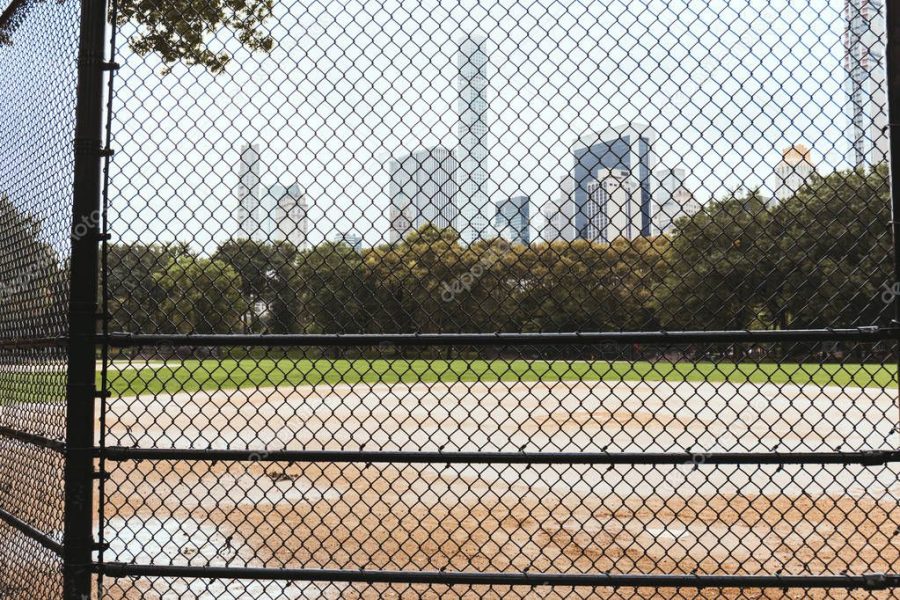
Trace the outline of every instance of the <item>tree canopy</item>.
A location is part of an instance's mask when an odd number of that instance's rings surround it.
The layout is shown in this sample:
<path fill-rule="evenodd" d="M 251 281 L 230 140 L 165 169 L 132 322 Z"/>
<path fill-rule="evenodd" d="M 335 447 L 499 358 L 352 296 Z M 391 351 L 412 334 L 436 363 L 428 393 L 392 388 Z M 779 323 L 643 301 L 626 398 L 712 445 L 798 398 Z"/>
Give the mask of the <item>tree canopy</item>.
<path fill-rule="evenodd" d="M 67 287 L 66 275 L 60 260 L 49 243 L 41 237 L 41 221 L 36 217 L 21 210 L 4 194 L 0 194 L 0 247 L 6 251 L 0 256 L 0 337 L 48 336 L 61 334 L 64 330 L 66 304 L 64 291 Z"/>
<path fill-rule="evenodd" d="M 215 73 L 223 71 L 232 57 L 225 51 L 213 52 L 208 45 L 209 39 L 223 28 L 232 31 L 239 42 L 250 50 L 268 52 L 274 47 L 274 40 L 263 25 L 272 14 L 274 0 L 205 0 L 198 2 L 191 0 L 118 0 L 114 15 L 117 26 L 134 25 L 137 31 L 129 37 L 128 46 L 141 56 L 155 52 L 169 69 L 174 62 L 183 61 L 189 65 L 200 65 Z M 14 0 L 0 16 L 0 45 L 11 44 L 13 31 L 20 25 L 31 5 L 40 0 Z"/>
<path fill-rule="evenodd" d="M 577 331 L 811 328 L 884 324 L 890 317 L 890 308 L 882 299 L 883 286 L 892 282 L 889 198 L 884 167 L 870 172 L 852 171 L 816 177 L 793 197 L 774 204 L 756 191 L 732 194 L 706 205 L 696 216 L 680 218 L 671 234 L 599 243 L 585 241 L 517 244 L 498 238 L 463 245 L 456 230 L 426 225 L 397 242 L 357 251 L 346 243 L 325 242 L 311 248 L 242 239 L 224 241 L 208 259 L 191 253 L 190 248 L 115 244 L 111 256 L 111 288 L 116 326 L 133 331 L 171 329 L 292 333 L 499 331 Z M 217 295 L 202 307 L 194 307 L 207 294 Z M 195 280 L 202 291 L 189 291 Z"/>
<path fill-rule="evenodd" d="M 207 45 L 208 39 L 223 27 L 231 30 L 242 44 L 251 50 L 269 52 L 275 43 L 263 26 L 264 22 L 272 15 L 274 0 L 205 0 L 198 2 L 191 0 L 119 0 L 116 21 L 118 25 L 133 24 L 137 26 L 137 34 L 129 39 L 129 47 L 140 55 L 156 52 L 167 66 L 181 60 L 190 65 L 202 65 L 214 73 L 222 71 L 231 58 L 227 52 L 212 52 Z"/>

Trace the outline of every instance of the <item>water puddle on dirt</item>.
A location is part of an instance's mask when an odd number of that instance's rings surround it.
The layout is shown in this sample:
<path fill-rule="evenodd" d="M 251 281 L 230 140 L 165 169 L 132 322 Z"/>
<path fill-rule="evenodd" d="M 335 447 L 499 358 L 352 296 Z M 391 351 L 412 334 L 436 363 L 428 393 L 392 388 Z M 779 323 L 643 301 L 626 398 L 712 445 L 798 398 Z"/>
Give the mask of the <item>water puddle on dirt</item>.
<path fill-rule="evenodd" d="M 260 567 L 265 565 L 255 557 L 253 551 L 236 532 L 222 531 L 213 523 L 199 523 L 191 519 L 148 517 L 133 517 L 128 519 L 112 518 L 106 522 L 104 532 L 110 548 L 103 554 L 106 562 L 186 566 L 203 566 Z M 164 600 L 187 599 L 199 600 L 266 599 L 331 599 L 340 597 L 343 584 L 304 582 L 161 578 L 137 578 L 131 583 L 135 589 L 140 589 L 145 597 L 157 597 Z"/>

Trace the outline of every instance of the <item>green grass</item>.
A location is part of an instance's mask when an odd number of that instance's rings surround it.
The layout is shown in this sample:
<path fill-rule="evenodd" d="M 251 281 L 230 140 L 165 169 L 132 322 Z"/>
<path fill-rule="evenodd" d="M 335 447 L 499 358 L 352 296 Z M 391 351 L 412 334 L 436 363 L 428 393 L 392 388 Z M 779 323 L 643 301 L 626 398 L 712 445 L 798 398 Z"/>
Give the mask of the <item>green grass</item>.
<path fill-rule="evenodd" d="M 247 388 L 260 386 L 374 383 L 490 382 L 503 381 L 545 382 L 566 381 L 643 381 L 757 383 L 830 385 L 883 388 L 896 388 L 896 365 L 864 364 L 772 363 L 711 363 L 628 361 L 454 360 L 339 360 L 249 359 L 245 360 L 187 360 L 176 364 L 160 365 L 109 372 L 111 390 L 118 396 L 150 393 Z"/>

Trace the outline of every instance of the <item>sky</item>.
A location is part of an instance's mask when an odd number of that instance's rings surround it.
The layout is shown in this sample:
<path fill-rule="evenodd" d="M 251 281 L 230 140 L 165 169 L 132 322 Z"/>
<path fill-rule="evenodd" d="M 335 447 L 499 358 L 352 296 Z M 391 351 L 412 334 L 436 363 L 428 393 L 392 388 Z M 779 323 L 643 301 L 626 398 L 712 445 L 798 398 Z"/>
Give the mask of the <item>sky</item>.
<path fill-rule="evenodd" d="M 701 203 L 740 187 L 763 187 L 785 148 L 797 142 L 811 147 L 820 173 L 849 167 L 851 144 L 843 54 L 843 0 L 781 0 L 567 1 L 483 0 L 479 2 L 276 0 L 275 16 L 266 23 L 277 44 L 269 55 L 247 51 L 224 29 L 209 45 L 233 53 L 233 60 L 221 75 L 180 64 L 164 75 L 156 56 L 139 57 L 121 46 L 113 116 L 115 156 L 111 182 L 111 229 L 115 238 L 131 241 L 188 241 L 205 252 L 234 233 L 239 145 L 253 141 L 262 147 L 263 185 L 301 183 L 311 207 L 311 243 L 354 229 L 371 245 L 387 240 L 387 159 L 424 147 L 457 145 L 455 46 L 465 35 L 482 34 L 490 41 L 489 133 L 492 200 L 520 194 L 530 195 L 534 212 L 557 195 L 572 165 L 571 150 L 580 135 L 629 122 L 648 123 L 660 136 L 654 148 L 661 167 L 682 167 L 688 172 L 687 186 Z"/>

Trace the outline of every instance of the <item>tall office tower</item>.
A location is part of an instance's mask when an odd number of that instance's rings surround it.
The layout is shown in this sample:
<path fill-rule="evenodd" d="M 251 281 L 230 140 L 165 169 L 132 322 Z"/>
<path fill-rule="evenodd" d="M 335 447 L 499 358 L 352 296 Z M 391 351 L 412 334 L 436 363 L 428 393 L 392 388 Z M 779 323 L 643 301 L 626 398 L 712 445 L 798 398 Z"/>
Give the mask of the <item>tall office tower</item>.
<path fill-rule="evenodd" d="M 885 52 L 885 27 L 881 0 L 845 0 L 845 18 L 848 24 L 844 34 L 845 54 L 844 64 L 848 74 L 847 84 L 851 102 L 853 138 L 856 166 L 873 166 L 887 160 L 889 148 L 885 72 L 882 62 Z"/>
<path fill-rule="evenodd" d="M 546 222 L 542 229 L 540 237 L 546 242 L 557 242 L 561 241 L 570 242 L 576 238 L 576 232 L 574 224 L 575 206 L 572 197 L 573 183 L 570 177 L 563 181 L 561 193 L 557 200 L 550 199 L 543 207 L 541 212 Z"/>
<path fill-rule="evenodd" d="M 287 187 L 277 184 L 270 189 L 269 194 L 274 202 L 271 211 L 271 227 L 270 239 L 274 242 L 286 241 L 298 248 L 302 248 L 306 245 L 309 223 L 307 214 L 308 207 L 305 195 L 299 184 L 295 183 Z"/>
<path fill-rule="evenodd" d="M 670 232 L 679 218 L 693 215 L 700 211 L 700 206 L 684 183 L 687 173 L 684 169 L 675 168 L 673 169 L 660 169 L 654 172 L 653 177 L 655 183 L 654 190 L 654 213 L 653 218 L 654 234 Z"/>
<path fill-rule="evenodd" d="M 473 36 L 461 40 L 457 61 L 459 72 L 457 83 L 459 89 L 458 110 L 459 115 L 458 132 L 459 137 L 457 182 L 459 187 L 459 195 L 457 201 L 459 212 L 457 227 L 464 242 L 470 243 L 479 238 L 494 236 L 490 227 L 493 207 L 490 201 L 489 176 L 490 169 L 487 116 L 488 108 L 486 93 L 488 82 L 487 72 L 489 60 L 485 37 Z"/>
<path fill-rule="evenodd" d="M 590 134 L 581 137 L 573 151 L 574 164 L 571 175 L 574 182 L 573 200 L 576 208 L 575 225 L 577 236 L 586 239 L 591 239 L 588 233 L 590 217 L 586 209 L 589 194 L 588 185 L 593 181 L 598 180 L 599 173 L 605 170 L 626 171 L 639 182 L 640 218 L 639 235 L 650 236 L 652 232 L 653 205 L 652 198 L 652 170 L 657 161 L 652 148 L 658 136 L 648 125 L 631 124 L 605 130 L 598 135 Z"/>
<path fill-rule="evenodd" d="M 530 244 L 530 200 L 528 196 L 515 196 L 502 201 L 499 205 L 494 218 L 494 227 L 499 235 L 511 242 L 526 245 Z"/>
<path fill-rule="evenodd" d="M 431 149 L 420 150 L 389 162 L 390 179 L 388 192 L 390 199 L 389 218 L 391 223 L 389 241 L 397 242 L 410 232 L 418 229 L 428 222 L 441 229 L 454 226 L 459 213 L 455 202 L 459 189 L 456 179 L 458 164 L 453 152 L 443 147 L 436 147 Z"/>
<path fill-rule="evenodd" d="M 773 192 L 774 201 L 779 202 L 791 197 L 806 183 L 815 171 L 815 166 L 812 160 L 811 150 L 802 144 L 798 144 L 785 149 L 782 154 L 782 159 L 775 168 L 769 180 L 769 187 Z"/>
<path fill-rule="evenodd" d="M 583 209 L 587 217 L 587 223 L 584 233 L 581 237 L 589 241 L 608 242 L 619 237 L 632 239 L 641 235 L 641 206 L 640 187 L 637 180 L 627 170 L 603 169 L 598 172 L 595 180 L 588 183 L 588 199 Z"/>
<path fill-rule="evenodd" d="M 243 145 L 237 167 L 239 182 L 235 192 L 238 200 L 238 208 L 236 212 L 236 217 L 238 224 L 238 236 L 253 240 L 265 234 L 264 229 L 264 221 L 266 216 L 262 208 L 260 194 L 260 157 L 258 145 Z"/>

